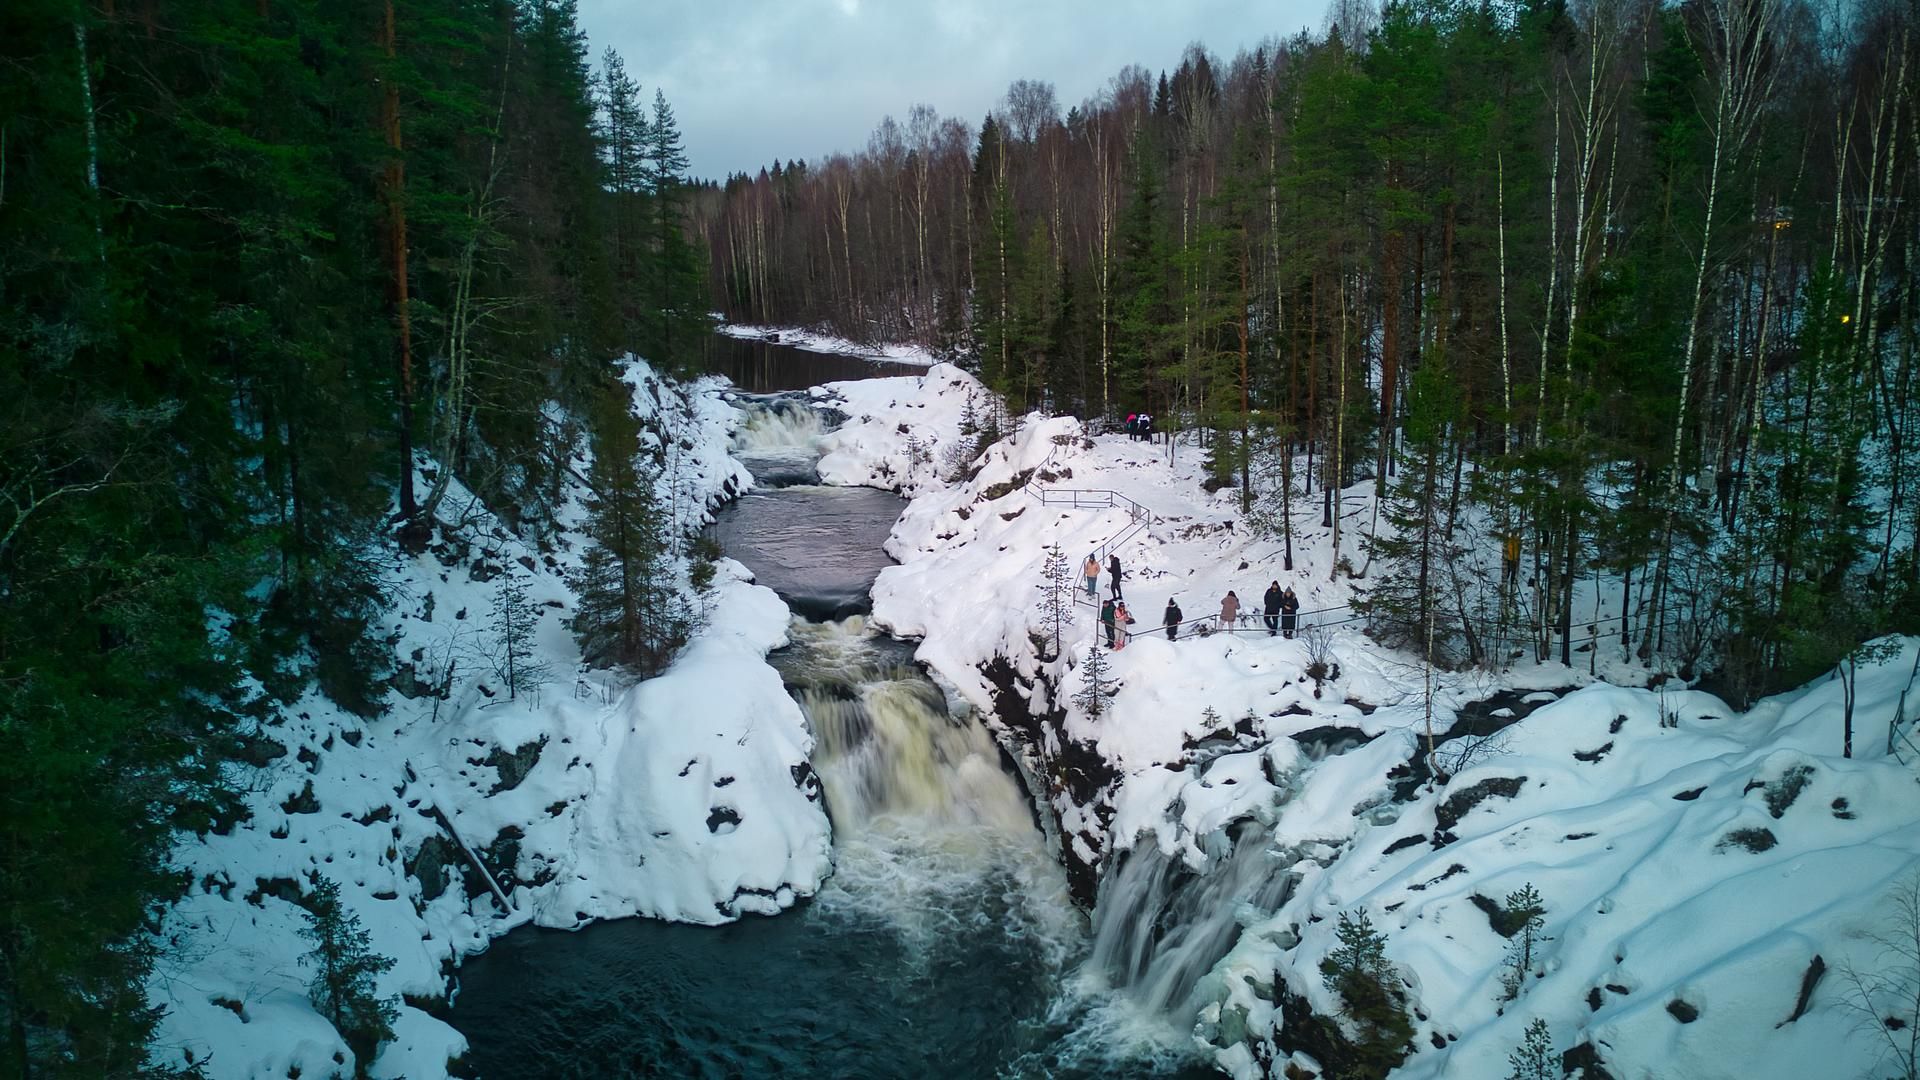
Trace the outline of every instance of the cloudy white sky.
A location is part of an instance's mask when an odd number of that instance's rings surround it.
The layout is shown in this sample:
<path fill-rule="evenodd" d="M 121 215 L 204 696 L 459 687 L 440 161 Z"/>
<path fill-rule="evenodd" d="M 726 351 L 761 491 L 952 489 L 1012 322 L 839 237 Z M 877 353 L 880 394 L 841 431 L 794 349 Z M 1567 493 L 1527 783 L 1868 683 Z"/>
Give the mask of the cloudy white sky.
<path fill-rule="evenodd" d="M 618 49 L 648 96 L 663 88 L 681 123 L 694 176 L 717 178 L 734 171 L 752 171 L 774 159 L 816 158 L 829 151 L 858 149 L 884 114 L 902 118 L 911 104 L 922 101 L 976 125 L 1018 77 L 1053 82 L 1063 109 L 1091 95 L 1125 64 L 1137 62 L 1155 72 L 1175 66 L 1186 43 L 1197 40 L 1224 58 L 1267 37 L 1319 25 L 1325 0 L 580 0 L 580 16 L 596 60 L 607 45 Z"/>

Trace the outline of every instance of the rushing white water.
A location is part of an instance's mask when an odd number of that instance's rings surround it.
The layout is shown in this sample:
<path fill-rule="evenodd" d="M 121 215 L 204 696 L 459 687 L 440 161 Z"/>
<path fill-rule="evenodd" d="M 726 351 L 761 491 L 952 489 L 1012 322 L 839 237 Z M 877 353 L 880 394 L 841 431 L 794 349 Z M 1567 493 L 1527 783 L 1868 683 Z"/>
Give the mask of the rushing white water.
<path fill-rule="evenodd" d="M 836 841 L 836 870 L 814 903 L 829 914 L 886 918 L 912 939 L 938 934 L 960 920 L 978 920 L 988 908 L 1003 913 L 1008 934 L 1031 939 L 1060 965 L 1077 949 L 1083 932 L 1064 879 L 1037 831 L 1025 793 L 1003 767 L 998 748 L 977 719 L 949 715 L 945 697 L 914 665 L 904 646 L 873 635 L 859 616 L 835 622 L 793 624 L 794 646 L 777 661 L 814 729 L 816 745 L 812 760 L 822 780 Z"/>
<path fill-rule="evenodd" d="M 1237 839 L 1224 828 L 1204 838 L 1201 845 L 1208 859 L 1198 873 L 1145 838 L 1124 856 L 1102 884 L 1095 912 L 1094 941 L 1089 967 L 1104 973 L 1145 1009 L 1155 1012 L 1177 1011 L 1190 1015 L 1199 1004 L 1193 999 L 1203 977 L 1228 952 L 1246 922 L 1272 913 L 1286 900 L 1292 879 L 1279 865 L 1265 829 L 1250 821 L 1239 823 Z"/>
<path fill-rule="evenodd" d="M 774 398 L 747 409 L 747 420 L 734 434 L 733 444 L 736 451 L 751 453 L 784 450 L 798 451 L 811 449 L 828 429 L 822 413 L 806 403 L 782 398 Z"/>

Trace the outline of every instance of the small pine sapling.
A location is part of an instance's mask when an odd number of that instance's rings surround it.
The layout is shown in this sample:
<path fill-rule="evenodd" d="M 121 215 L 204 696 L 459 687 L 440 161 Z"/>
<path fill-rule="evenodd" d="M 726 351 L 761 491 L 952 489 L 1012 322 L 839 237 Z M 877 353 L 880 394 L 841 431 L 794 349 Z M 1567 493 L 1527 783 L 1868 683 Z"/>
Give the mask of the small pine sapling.
<path fill-rule="evenodd" d="M 1358 1029 L 1346 1074 L 1358 1077 L 1383 1077 L 1404 1060 L 1414 1030 L 1408 1017 L 1398 971 L 1385 956 L 1386 936 L 1375 929 L 1365 910 L 1340 914 L 1336 930 L 1340 944 L 1321 962 L 1321 971 L 1342 1002 L 1342 1015 Z"/>
<path fill-rule="evenodd" d="M 548 666 L 536 659 L 534 635 L 542 612 L 529 599 L 527 579 L 511 572 L 501 583 L 494 596 L 491 617 L 491 627 L 495 636 L 493 657 L 496 675 L 505 682 L 510 699 L 516 699 L 521 691 L 544 681 L 550 673 Z"/>
<path fill-rule="evenodd" d="M 1064 629 L 1074 623 L 1073 600 L 1073 565 L 1057 542 L 1046 549 L 1046 557 L 1042 567 L 1041 580 L 1037 587 L 1042 591 L 1042 626 L 1052 641 L 1053 657 L 1058 657 L 1061 653 Z"/>
<path fill-rule="evenodd" d="M 1501 980 L 1505 1001 L 1516 1000 L 1524 986 L 1527 976 L 1533 969 L 1537 946 L 1546 939 L 1541 933 L 1544 927 L 1544 905 L 1540 894 L 1530 882 L 1506 897 L 1505 924 L 1514 927 L 1508 945 Z"/>
<path fill-rule="evenodd" d="M 307 923 L 299 931 L 313 946 L 302 960 L 316 971 L 308 992 L 315 1009 L 338 1031 L 356 1058 L 356 1076 L 364 1076 L 380 1045 L 393 1037 L 392 1024 L 399 1014 L 395 999 L 378 997 L 375 979 L 394 966 L 395 960 L 372 951 L 369 934 L 357 915 L 342 905 L 338 883 L 316 873 L 313 878 L 314 890 L 305 900 Z"/>
<path fill-rule="evenodd" d="M 1550 1030 L 1545 1020 L 1535 1018 L 1528 1024 L 1521 1044 L 1509 1054 L 1510 1071 L 1506 1080 L 1561 1080 L 1564 1073 L 1554 1053 Z"/>
<path fill-rule="evenodd" d="M 1108 669 L 1104 651 L 1096 642 L 1089 650 L 1087 658 L 1081 665 L 1082 686 L 1073 696 L 1074 703 L 1080 707 L 1088 718 L 1097 721 L 1105 714 L 1117 686 L 1105 677 Z"/>

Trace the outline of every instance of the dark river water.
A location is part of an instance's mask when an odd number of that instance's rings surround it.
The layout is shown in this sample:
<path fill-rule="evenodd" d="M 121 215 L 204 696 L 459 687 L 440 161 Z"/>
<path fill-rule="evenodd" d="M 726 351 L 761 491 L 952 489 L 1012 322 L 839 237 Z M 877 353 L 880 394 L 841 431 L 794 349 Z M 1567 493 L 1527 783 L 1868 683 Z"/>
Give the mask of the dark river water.
<path fill-rule="evenodd" d="M 925 366 L 844 354 L 813 352 L 763 340 L 714 335 L 709 342 L 706 367 L 710 371 L 728 376 L 741 389 L 758 394 L 805 390 L 829 382 L 925 373 Z"/>
<path fill-rule="evenodd" d="M 465 963 L 451 1020 L 471 1041 L 467 1068 L 480 1077 L 923 1078 L 1204 1076 L 1189 1039 L 1193 1014 L 1169 1011 L 1147 986 L 1172 980 L 1184 991 L 1193 975 L 1090 960 L 1116 927 L 1094 929 L 1070 901 L 1066 881 L 1035 822 L 1031 800 L 984 726 L 954 706 L 912 659 L 912 646 L 873 632 L 861 617 L 873 579 L 890 562 L 880 548 L 904 504 L 890 493 L 806 484 L 813 445 L 824 429 L 821 415 L 776 397 L 742 399 L 751 414 L 734 447 L 764 485 L 722 513 L 713 535 L 796 611 L 791 645 L 769 657 L 807 716 L 834 837 L 835 871 L 817 894 L 786 913 L 706 928 L 635 918 L 593 925 L 576 932 L 521 929 Z M 765 362 L 810 365 L 805 376 L 758 378 L 746 389 L 774 394 L 810 380 L 890 373 L 862 361 L 780 349 Z M 1158 933 L 1150 910 L 1127 918 L 1144 928 L 1109 950 L 1137 955 Z"/>

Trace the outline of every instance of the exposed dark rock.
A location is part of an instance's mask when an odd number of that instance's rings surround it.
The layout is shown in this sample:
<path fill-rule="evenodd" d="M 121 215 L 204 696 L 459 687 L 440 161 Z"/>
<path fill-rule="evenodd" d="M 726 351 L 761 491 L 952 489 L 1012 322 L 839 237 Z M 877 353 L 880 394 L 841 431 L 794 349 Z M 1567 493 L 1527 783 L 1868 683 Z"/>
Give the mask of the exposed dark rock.
<path fill-rule="evenodd" d="M 819 801 L 822 793 L 821 785 L 817 775 L 809 762 L 803 761 L 792 766 L 790 770 L 793 782 L 796 788 L 804 792 L 810 801 Z"/>
<path fill-rule="evenodd" d="M 1844 797 L 1837 797 L 1832 801 L 1831 810 L 1834 818 L 1844 820 L 1854 820 L 1855 814 L 1851 811 L 1849 801 Z"/>
<path fill-rule="evenodd" d="M 1377 738 L 1357 728 L 1334 725 L 1324 725 L 1295 733 L 1290 737 L 1311 757 L 1322 758 L 1336 755 L 1367 744 Z"/>
<path fill-rule="evenodd" d="M 1037 714 L 1030 706 L 1030 689 L 1005 657 L 995 657 L 979 669 L 993 687 L 994 715 L 1024 747 L 1046 789 L 1035 802 L 1044 803 L 1051 811 L 1063 802 L 1090 809 L 1103 827 L 1111 818 L 1113 811 L 1108 799 L 1120 775 L 1093 745 L 1072 740 L 1065 731 L 1065 708 L 1057 707 Z M 1104 837 L 1083 829 L 1078 835 L 1080 843 L 1062 843 L 1062 861 L 1074 901 L 1085 910 L 1093 909 L 1106 848 Z M 1058 699 L 1049 685 L 1046 700 Z"/>
<path fill-rule="evenodd" d="M 260 907 L 263 897 L 271 896 L 298 905 L 302 904 L 305 894 L 297 880 L 283 877 L 256 878 L 256 886 L 244 899 L 249 903 Z"/>
<path fill-rule="evenodd" d="M 524 832 L 518 826 L 509 825 L 502 829 L 488 845 L 476 851 L 476 855 L 502 889 L 510 892 L 518 878 L 517 871 Z"/>
<path fill-rule="evenodd" d="M 1618 734 L 1629 718 L 1624 714 L 1620 714 L 1609 724 L 1609 734 Z"/>
<path fill-rule="evenodd" d="M 1610 741 L 1603 745 L 1590 751 L 1576 751 L 1573 755 L 1576 760 L 1592 763 L 1601 761 L 1614 747 L 1614 743 Z"/>
<path fill-rule="evenodd" d="M 719 833 L 722 825 L 738 825 L 741 820 L 739 813 L 733 808 L 725 806 L 718 806 L 711 809 L 707 822 L 707 826 L 712 833 Z"/>
<path fill-rule="evenodd" d="M 1716 850 L 1723 850 L 1730 846 L 1739 846 L 1752 853 L 1762 853 L 1777 845 L 1777 837 L 1767 828 L 1741 828 L 1728 833 L 1716 846 Z"/>
<path fill-rule="evenodd" d="M 235 742 L 235 756 L 241 761 L 259 767 L 263 767 L 288 753 L 287 747 L 279 741 L 265 735 L 242 735 Z"/>
<path fill-rule="evenodd" d="M 548 739 L 543 735 L 539 739 L 526 743 L 509 753 L 496 745 L 485 758 L 473 763 L 495 768 L 499 779 L 487 793 L 489 797 L 515 788 L 521 784 L 539 759 L 541 751 Z"/>
<path fill-rule="evenodd" d="M 1422 843 L 1428 840 L 1427 834 L 1414 834 L 1394 841 L 1384 849 L 1383 854 L 1391 854 Z"/>
<path fill-rule="evenodd" d="M 317 766 L 320 759 L 318 754 L 308 747 L 302 746 L 296 754 L 296 759 L 308 768 L 309 772 L 317 772 Z"/>
<path fill-rule="evenodd" d="M 1803 977 L 1795 1007 L 1788 1018 L 1776 1027 L 1795 1022 L 1807 1012 L 1812 994 L 1827 970 L 1827 966 L 1822 956 L 1816 954 L 1812 959 Z"/>
<path fill-rule="evenodd" d="M 1452 794 L 1436 808 L 1436 830 L 1432 843 L 1436 850 L 1457 839 L 1450 831 L 1466 814 L 1486 800 L 1493 797 L 1512 798 L 1520 792 L 1527 779 L 1525 775 L 1517 777 L 1490 777 Z"/>
<path fill-rule="evenodd" d="M 1592 1042 L 1586 1041 L 1564 1052 L 1561 1056 L 1561 1066 L 1563 1073 L 1572 1074 L 1579 1070 L 1578 1074 L 1585 1080 L 1617 1080 L 1606 1068 Z"/>
<path fill-rule="evenodd" d="M 462 871 L 462 857 L 453 843 L 443 835 L 435 834 L 427 837 L 413 855 L 404 865 L 408 874 L 420 882 L 422 900 L 429 902 L 437 898 L 446 890 L 448 869 Z M 467 895 L 472 895 L 474 891 L 468 890 Z"/>
<path fill-rule="evenodd" d="M 379 822 L 391 821 L 393 808 L 389 805 L 383 805 L 355 819 L 357 823 L 364 826 Z"/>
<path fill-rule="evenodd" d="M 1707 789 L 1703 786 L 1676 793 L 1672 798 L 1678 801 L 1694 801 Z"/>
<path fill-rule="evenodd" d="M 300 792 L 290 797 L 281 804 L 283 810 L 290 814 L 310 814 L 319 812 L 320 805 L 315 795 L 312 782 L 308 779 Z"/>
<path fill-rule="evenodd" d="M 1448 869 L 1440 874 L 1424 882 L 1408 886 L 1409 891 L 1423 891 L 1434 885 L 1458 875 L 1466 872 L 1467 868 L 1462 863 L 1455 863 L 1450 865 Z"/>
<path fill-rule="evenodd" d="M 1699 1011 L 1696 1007 L 1681 999 L 1675 998 L 1667 1004 L 1666 1009 L 1677 1021 L 1683 1024 L 1690 1024 L 1699 1018 Z"/>
<path fill-rule="evenodd" d="M 1598 987 L 1594 987 L 1589 990 L 1586 1000 L 1591 1012 L 1597 1012 L 1603 1007 L 1604 1001 L 1602 990 Z"/>

